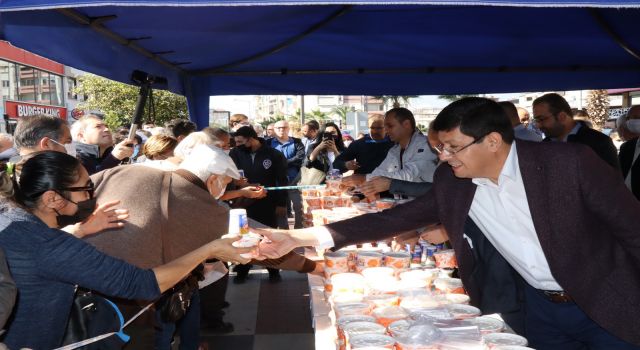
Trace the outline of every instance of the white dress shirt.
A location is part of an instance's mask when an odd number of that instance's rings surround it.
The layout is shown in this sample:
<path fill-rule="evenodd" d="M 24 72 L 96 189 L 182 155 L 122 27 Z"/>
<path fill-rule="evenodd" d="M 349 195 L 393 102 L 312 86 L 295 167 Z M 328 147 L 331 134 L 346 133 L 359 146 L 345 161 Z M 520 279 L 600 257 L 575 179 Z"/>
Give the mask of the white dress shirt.
<path fill-rule="evenodd" d="M 485 178 L 475 178 L 471 180 L 478 186 L 471 206 L 469 215 L 487 238 L 516 271 L 534 288 L 545 290 L 562 290 L 562 288 L 553 277 L 536 233 L 528 204 L 523 181 L 521 176 L 515 142 L 514 142 L 498 179 L 498 185 Z"/>

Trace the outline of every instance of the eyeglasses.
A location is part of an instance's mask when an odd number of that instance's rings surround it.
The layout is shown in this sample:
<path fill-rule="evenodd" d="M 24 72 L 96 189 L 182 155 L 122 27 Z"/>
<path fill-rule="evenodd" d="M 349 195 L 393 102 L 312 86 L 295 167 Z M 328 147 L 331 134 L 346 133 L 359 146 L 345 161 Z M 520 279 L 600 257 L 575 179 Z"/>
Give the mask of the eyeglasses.
<path fill-rule="evenodd" d="M 434 147 L 435 151 L 439 154 L 442 154 L 446 156 L 454 156 L 458 153 L 477 143 L 480 143 L 488 134 L 488 133 L 484 135 L 475 139 L 471 142 L 470 143 L 455 150 L 444 148 L 444 144 L 440 144 Z"/>
<path fill-rule="evenodd" d="M 88 192 L 90 199 L 92 199 L 94 195 L 95 189 L 94 183 L 90 181 L 87 186 L 77 187 L 70 187 L 60 189 L 63 191 L 76 192 L 80 192 L 84 191 Z"/>

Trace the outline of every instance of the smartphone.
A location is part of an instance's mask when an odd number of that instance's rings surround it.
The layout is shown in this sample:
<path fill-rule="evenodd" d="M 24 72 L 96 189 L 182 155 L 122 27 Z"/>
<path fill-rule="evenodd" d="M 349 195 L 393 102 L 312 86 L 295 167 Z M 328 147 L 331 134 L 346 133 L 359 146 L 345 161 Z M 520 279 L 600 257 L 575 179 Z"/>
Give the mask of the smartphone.
<path fill-rule="evenodd" d="M 324 141 L 329 140 L 334 140 L 334 135 L 332 133 L 328 132 L 324 132 L 322 136 L 322 140 Z"/>

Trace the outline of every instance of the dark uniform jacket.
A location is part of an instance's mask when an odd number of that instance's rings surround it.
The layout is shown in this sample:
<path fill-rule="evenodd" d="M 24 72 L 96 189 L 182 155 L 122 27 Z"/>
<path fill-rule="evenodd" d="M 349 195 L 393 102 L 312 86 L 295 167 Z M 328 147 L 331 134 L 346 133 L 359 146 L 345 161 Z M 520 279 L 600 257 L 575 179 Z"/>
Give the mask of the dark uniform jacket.
<path fill-rule="evenodd" d="M 77 143 L 76 146 L 77 156 L 87 171 L 91 175 L 100 171 L 112 168 L 120 164 L 122 162 L 111 154 L 113 147 L 109 147 L 101 156 L 99 153 L 99 147 L 96 145 L 92 145 L 81 143 Z"/>
<path fill-rule="evenodd" d="M 352 142 L 347 149 L 338 156 L 333 163 L 333 167 L 340 170 L 343 173 L 348 171 L 345 164 L 348 161 L 356 159 L 360 167 L 353 172 L 356 174 L 369 174 L 384 160 L 389 150 L 395 144 L 388 139 L 388 138 L 378 141 L 371 139 L 369 135 L 366 135 L 365 137 Z"/>
<path fill-rule="evenodd" d="M 281 152 L 268 146 L 264 140 L 260 139 L 261 146 L 252 157 L 252 153 L 241 148 L 235 148 L 230 152 L 230 156 L 234 161 L 238 169 L 243 170 L 246 177 L 250 183 L 267 187 L 288 185 L 287 170 L 287 160 Z M 254 201 L 246 207 L 248 217 L 268 226 L 273 227 L 277 227 L 277 219 L 275 211 L 275 207 L 286 207 L 287 199 L 287 191 L 281 190 L 268 192 L 265 198 Z"/>

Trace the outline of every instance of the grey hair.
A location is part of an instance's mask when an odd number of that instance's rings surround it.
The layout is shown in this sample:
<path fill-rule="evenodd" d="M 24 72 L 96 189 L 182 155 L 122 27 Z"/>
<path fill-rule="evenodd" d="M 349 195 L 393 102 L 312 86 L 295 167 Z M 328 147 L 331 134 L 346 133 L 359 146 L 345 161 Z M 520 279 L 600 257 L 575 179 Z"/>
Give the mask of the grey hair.
<path fill-rule="evenodd" d="M 204 132 L 193 132 L 184 138 L 177 146 L 174 150 L 174 155 L 183 159 L 189 156 L 194 148 L 199 145 L 216 146 L 216 142 L 217 140 L 213 140 L 210 135 Z"/>

